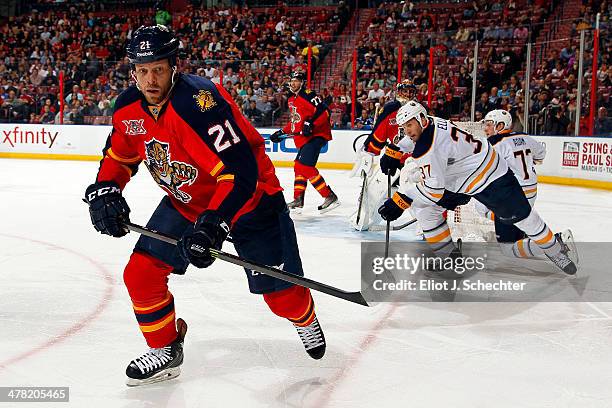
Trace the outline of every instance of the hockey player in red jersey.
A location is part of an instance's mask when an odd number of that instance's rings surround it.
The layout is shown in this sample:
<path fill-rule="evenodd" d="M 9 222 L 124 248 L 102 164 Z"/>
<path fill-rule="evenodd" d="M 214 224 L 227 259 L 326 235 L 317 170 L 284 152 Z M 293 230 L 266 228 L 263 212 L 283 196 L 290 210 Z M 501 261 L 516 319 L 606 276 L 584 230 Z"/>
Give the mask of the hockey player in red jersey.
<path fill-rule="evenodd" d="M 119 238 L 128 232 L 121 221 L 128 221 L 130 210 L 121 192 L 143 161 L 155 181 L 166 193 L 147 225 L 150 229 L 180 237 L 177 247 L 141 235 L 124 271 L 124 281 L 132 301 L 135 316 L 150 350 L 130 362 L 126 370 L 128 385 L 139 385 L 169 379 L 179 375 L 183 357 L 183 341 L 186 330 L 184 321 L 175 317 L 174 299 L 167 286 L 170 273 L 184 274 L 189 263 L 199 268 L 209 267 L 214 261 L 208 248 L 220 249 L 230 231 L 238 255 L 253 261 L 282 267 L 285 271 L 302 276 L 303 272 L 294 229 L 273 165 L 264 151 L 264 140 L 242 115 L 227 92 L 207 79 L 177 72 L 176 60 L 179 42 L 166 26 L 139 27 L 134 33 L 127 51 L 135 84 L 118 96 L 113 117 L 113 128 L 106 145 L 95 183 L 87 188 L 85 196 L 96 231 Z M 314 311 L 314 302 L 308 289 L 246 270 L 250 292 L 262 295 L 272 312 L 289 320 L 295 326 L 308 354 L 316 360 L 325 353 L 325 340 Z"/>
<path fill-rule="evenodd" d="M 288 204 L 289 209 L 300 211 L 303 207 L 306 187 L 308 180 L 325 200 L 317 209 L 323 213 L 331 210 L 339 205 L 338 197 L 326 183 L 316 167 L 320 152 L 327 142 L 332 139 L 330 117 L 327 105 L 311 90 L 303 89 L 304 75 L 301 71 L 296 71 L 291 76 L 289 86 L 290 92 L 294 94 L 289 98 L 288 103 L 290 111 L 290 121 L 287 125 L 270 136 L 270 140 L 279 143 L 283 134 L 295 135 L 293 138 L 298 151 L 294 164 L 295 179 L 294 184 L 294 200 Z"/>
<path fill-rule="evenodd" d="M 411 84 L 407 79 L 396 85 L 396 99 L 385 104 L 370 135 L 365 141 L 363 150 L 368 153 L 375 155 L 379 155 L 383 147 L 387 146 L 384 154 L 380 159 L 380 167 L 382 172 L 393 176 L 401 167 L 410 154 L 402 154 L 394 143 L 394 140 L 398 134 L 399 129 L 396 120 L 397 111 L 406 103 L 411 100 L 415 99 L 417 91 L 415 86 Z"/>

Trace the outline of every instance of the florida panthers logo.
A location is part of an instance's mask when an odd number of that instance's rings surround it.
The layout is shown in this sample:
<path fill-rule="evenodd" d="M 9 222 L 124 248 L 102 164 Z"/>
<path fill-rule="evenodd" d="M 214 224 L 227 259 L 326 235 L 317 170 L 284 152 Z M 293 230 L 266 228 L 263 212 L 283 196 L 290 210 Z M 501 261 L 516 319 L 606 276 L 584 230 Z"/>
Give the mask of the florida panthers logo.
<path fill-rule="evenodd" d="M 297 124 L 301 121 L 301 117 L 299 113 L 297 112 L 297 108 L 295 105 L 291 104 L 289 105 L 290 111 L 291 132 L 294 133 L 295 131 L 296 124 Z"/>
<path fill-rule="evenodd" d="M 160 142 L 154 139 L 149 142 L 145 142 L 145 149 L 146 157 L 145 164 L 155 181 L 158 185 L 171 193 L 174 197 L 183 202 L 188 203 L 192 197 L 188 194 L 180 190 L 180 187 L 186 184 L 191 185 L 196 179 L 198 174 L 197 169 L 186 163 L 170 160 L 169 144 Z"/>
<path fill-rule="evenodd" d="M 211 92 L 206 90 L 200 90 L 198 94 L 193 96 L 197 104 L 201 111 L 201 112 L 205 112 L 217 105 Z"/>

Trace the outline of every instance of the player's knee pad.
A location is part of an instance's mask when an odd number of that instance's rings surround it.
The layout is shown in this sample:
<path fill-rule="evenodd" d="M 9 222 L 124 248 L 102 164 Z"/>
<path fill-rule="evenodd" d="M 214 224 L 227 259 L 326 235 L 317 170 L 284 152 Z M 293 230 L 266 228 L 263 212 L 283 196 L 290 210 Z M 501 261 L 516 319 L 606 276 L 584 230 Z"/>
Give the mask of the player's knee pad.
<path fill-rule="evenodd" d="M 133 252 L 128 263 L 125 268 L 123 278 L 127 289 L 133 299 L 141 299 L 144 297 L 154 297 L 157 292 L 164 296 L 167 291 L 167 276 L 172 272 L 173 268 L 159 260 L 147 254 L 139 252 Z"/>
<path fill-rule="evenodd" d="M 306 165 L 298 161 L 296 161 L 294 167 L 294 171 L 296 175 L 301 175 L 309 179 L 317 175 L 318 171 L 315 167 Z"/>
<path fill-rule="evenodd" d="M 519 221 L 514 223 L 514 225 L 524 231 L 527 235 L 532 236 L 536 234 L 540 231 L 544 229 L 546 225 L 542 219 L 536 211 L 532 209 L 528 215 L 524 218 Z"/>
<path fill-rule="evenodd" d="M 313 301 L 309 289 L 296 285 L 289 288 L 279 291 L 264 294 L 263 296 L 271 311 L 277 315 L 295 321 L 307 316 L 309 312 L 314 310 Z"/>

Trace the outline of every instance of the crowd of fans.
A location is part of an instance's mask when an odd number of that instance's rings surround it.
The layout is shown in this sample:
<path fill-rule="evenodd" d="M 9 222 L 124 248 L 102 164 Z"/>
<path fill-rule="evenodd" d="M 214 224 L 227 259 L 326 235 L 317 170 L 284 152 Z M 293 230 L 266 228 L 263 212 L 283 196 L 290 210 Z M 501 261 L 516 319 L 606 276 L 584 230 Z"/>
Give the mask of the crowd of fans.
<path fill-rule="evenodd" d="M 528 7 L 515 1 L 504 3 L 497 1 L 476 0 L 471 2 L 430 10 L 408 2 L 379 4 L 366 37 L 358 42 L 356 128 L 371 129 L 377 108 L 394 97 L 394 86 L 398 79 L 398 42 L 403 42 L 402 78 L 411 80 L 418 90 L 417 98 L 426 105 L 430 98 L 428 88 L 430 47 L 434 48 L 434 69 L 430 111 L 435 115 L 462 121 L 471 120 L 471 101 L 474 40 L 479 39 L 480 48 L 475 111 L 475 120 L 481 120 L 490 110 L 502 108 L 512 112 L 515 130 L 522 131 L 526 128 L 524 121 L 524 81 L 527 41 L 535 42 L 544 21 L 554 12 L 558 2 L 535 2 Z M 597 104 L 599 108 L 595 129 L 596 134 L 611 134 L 610 122 L 612 81 L 612 39 L 609 18 L 612 7 L 606 1 L 585 2 L 576 21 L 561 22 L 572 26 L 571 36 L 560 50 L 553 41 L 539 65 L 532 70 L 530 89 L 529 131 L 541 134 L 573 135 L 575 122 L 578 76 L 578 42 L 580 30 L 587 30 L 587 50 L 584 57 L 581 134 L 587 134 L 585 115 L 588 115 L 592 57 L 592 31 L 597 11 L 601 14 Z M 350 125 L 351 116 L 350 91 L 341 90 L 342 85 L 333 91 L 334 101 L 333 117 L 335 127 L 342 128 Z M 345 80 L 351 77 L 352 63 L 348 62 L 345 67 Z"/>
<path fill-rule="evenodd" d="M 96 3 L 56 4 L 40 1 L 32 11 L 0 25 L 0 121 L 39 123 L 59 123 L 59 71 L 64 71 L 64 123 L 108 123 L 117 95 L 131 83 L 130 66 L 124 55 L 125 46 L 138 25 L 156 23 L 172 25 L 181 40 L 181 71 L 195 73 L 223 84 L 247 117 L 260 127 L 276 123 L 286 107 L 288 94 L 285 85 L 290 71 L 307 69 L 307 55 L 310 47 L 314 69 L 318 66 L 350 18 L 350 9 L 341 1 L 338 6 L 296 10 L 282 6 L 269 9 L 188 7 L 179 13 L 172 13 L 163 8 L 154 9 L 132 2 L 135 8 L 118 15 L 104 10 Z M 480 120 L 488 111 L 498 108 L 508 109 L 513 115 L 515 130 L 524 130 L 524 101 L 525 46 L 528 41 L 535 42 L 544 22 L 555 13 L 561 2 L 536 0 L 527 5 L 525 0 L 498 1 L 475 0 L 450 5 L 374 2 L 375 14 L 364 37 L 359 39 L 356 46 L 358 55 L 355 128 L 367 130 L 373 128 L 376 110 L 394 97 L 394 87 L 398 80 L 398 42 L 402 43 L 402 79 L 410 79 L 418 89 L 417 98 L 424 103 L 431 99 L 432 114 L 459 120 L 470 120 L 474 39 L 480 42 L 475 119 Z M 612 62 L 612 39 L 609 18 L 612 7 L 607 1 L 585 0 L 579 18 L 572 23 L 571 38 L 564 43 L 551 42 L 532 68 L 530 88 L 529 131 L 545 134 L 572 134 L 575 121 L 578 77 L 577 48 L 580 29 L 587 32 L 582 103 L 583 116 L 588 112 L 592 49 L 592 29 L 596 12 L 601 12 L 597 105 L 599 109 L 595 132 L 610 133 Z M 320 94 L 329 105 L 334 128 L 346 128 L 351 125 L 352 99 L 349 79 L 352 67 L 350 61 L 344 66 L 345 80 L 335 84 L 323 84 Z M 434 49 L 433 90 L 428 90 L 430 47 Z"/>
<path fill-rule="evenodd" d="M 291 70 L 306 69 L 308 49 L 312 51 L 312 62 L 315 66 L 327 51 L 331 42 L 349 20 L 350 10 L 342 3 L 336 8 L 317 8 L 307 15 L 282 7 L 266 10 L 255 10 L 244 7 L 203 9 L 190 6 L 185 10 L 172 16 L 167 10 L 141 9 L 118 14 L 100 11 L 91 3 L 64 5 L 63 9 L 41 2 L 42 12 L 35 9 L 25 15 L 11 19 L 0 26 L 0 121 L 40 123 L 59 123 L 59 72 L 63 69 L 65 90 L 63 123 L 110 123 L 108 116 L 118 94 L 130 84 L 130 66 L 124 51 L 133 31 L 142 24 L 165 23 L 172 25 L 181 41 L 180 58 L 181 71 L 200 74 L 223 84 L 246 114 L 258 125 L 268 125 L 286 106 L 287 94 L 284 85 Z"/>

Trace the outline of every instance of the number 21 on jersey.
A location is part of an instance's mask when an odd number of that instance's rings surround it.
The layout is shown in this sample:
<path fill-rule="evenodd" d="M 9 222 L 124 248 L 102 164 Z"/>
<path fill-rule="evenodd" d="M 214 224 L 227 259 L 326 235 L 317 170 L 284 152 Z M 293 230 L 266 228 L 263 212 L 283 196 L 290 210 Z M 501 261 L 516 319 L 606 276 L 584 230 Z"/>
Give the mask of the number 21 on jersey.
<path fill-rule="evenodd" d="M 214 125 L 209 128 L 208 134 L 214 138 L 214 146 L 218 153 L 240 142 L 240 139 L 234 130 L 228 119 L 224 123 L 230 134 L 226 134 L 224 127 L 220 124 Z"/>

